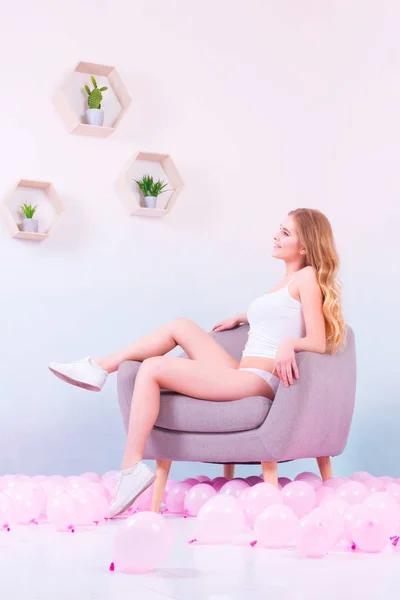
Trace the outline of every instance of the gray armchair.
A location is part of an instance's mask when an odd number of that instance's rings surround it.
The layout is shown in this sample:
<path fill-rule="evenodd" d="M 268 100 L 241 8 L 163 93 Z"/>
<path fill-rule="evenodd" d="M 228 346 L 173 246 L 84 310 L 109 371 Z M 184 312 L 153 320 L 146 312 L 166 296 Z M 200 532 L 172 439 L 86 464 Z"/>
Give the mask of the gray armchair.
<path fill-rule="evenodd" d="M 345 349 L 333 355 L 299 351 L 296 355 L 300 378 L 287 388 L 282 383 L 278 388 L 274 402 L 265 397 L 252 397 L 237 401 L 214 402 L 192 398 L 169 391 L 162 391 L 160 412 L 154 428 L 148 439 L 144 458 L 157 460 L 157 478 L 152 509 L 158 510 L 172 460 L 221 463 L 225 465 L 225 474 L 233 477 L 233 468 L 229 468 L 229 464 L 261 462 L 265 480 L 277 483 L 277 463 L 302 458 L 317 458 L 323 479 L 331 477 L 330 457 L 342 454 L 347 441 L 354 408 L 356 385 L 356 363 L 354 333 L 348 326 Z M 118 398 L 124 425 L 127 431 L 135 378 L 141 362 L 127 361 L 120 365 L 118 372 Z M 211 334 L 232 356 L 239 360 L 248 335 L 248 325 L 243 325 L 232 330 Z"/>

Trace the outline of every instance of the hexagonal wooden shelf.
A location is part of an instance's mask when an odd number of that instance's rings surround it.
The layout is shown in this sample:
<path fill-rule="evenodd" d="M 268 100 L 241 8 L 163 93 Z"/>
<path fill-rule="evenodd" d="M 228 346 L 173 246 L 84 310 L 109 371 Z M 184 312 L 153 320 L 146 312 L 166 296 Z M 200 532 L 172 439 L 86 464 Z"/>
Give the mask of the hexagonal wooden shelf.
<path fill-rule="evenodd" d="M 113 133 L 127 110 L 132 100 L 119 75 L 114 67 L 80 61 L 75 68 L 67 77 L 60 89 L 55 93 L 53 101 L 69 132 L 78 135 L 101 137 L 107 137 Z M 87 107 L 87 94 L 84 88 L 85 83 L 91 86 L 90 75 L 96 76 L 99 88 L 107 84 L 109 89 L 103 93 L 102 107 L 105 115 L 104 125 L 96 126 L 85 123 L 85 111 Z"/>
<path fill-rule="evenodd" d="M 115 187 L 120 198 L 130 215 L 150 217 L 161 217 L 166 215 L 174 206 L 178 197 L 184 186 L 184 183 L 170 155 L 144 152 L 140 152 L 125 165 L 115 183 Z M 164 180 L 168 185 L 167 191 L 164 192 L 158 197 L 157 208 L 147 208 L 144 204 L 141 192 L 135 181 L 145 174 L 149 174 L 156 178 Z"/>
<path fill-rule="evenodd" d="M 64 208 L 54 187 L 51 183 L 32 180 L 20 180 L 12 189 L 1 204 L 2 211 L 9 230 L 13 238 L 35 241 L 41 241 L 48 238 L 52 233 L 56 224 L 64 212 Z M 38 206 L 35 216 L 39 222 L 39 228 L 42 230 L 37 233 L 22 231 L 18 225 L 19 213 L 19 206 L 25 202 L 29 202 Z"/>

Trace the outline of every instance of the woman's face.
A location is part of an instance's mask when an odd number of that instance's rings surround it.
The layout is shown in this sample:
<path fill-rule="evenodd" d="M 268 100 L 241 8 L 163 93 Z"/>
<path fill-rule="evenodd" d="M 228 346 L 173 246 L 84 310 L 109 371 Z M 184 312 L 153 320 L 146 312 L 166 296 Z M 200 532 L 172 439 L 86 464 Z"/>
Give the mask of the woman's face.
<path fill-rule="evenodd" d="M 301 244 L 297 235 L 295 222 L 292 216 L 287 216 L 282 223 L 274 236 L 274 243 L 272 251 L 272 255 L 275 257 L 285 259 L 294 259 L 300 257 Z"/>

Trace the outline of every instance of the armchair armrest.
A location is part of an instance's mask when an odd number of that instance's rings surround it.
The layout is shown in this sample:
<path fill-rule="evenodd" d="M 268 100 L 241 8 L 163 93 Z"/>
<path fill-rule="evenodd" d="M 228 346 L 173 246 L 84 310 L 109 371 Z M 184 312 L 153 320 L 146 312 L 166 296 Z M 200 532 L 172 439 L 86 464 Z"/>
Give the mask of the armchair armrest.
<path fill-rule="evenodd" d="M 309 457 L 334 456 L 343 452 L 347 441 L 354 408 L 356 385 L 356 363 L 354 334 L 348 327 L 347 344 L 345 349 L 332 355 L 309 352 L 299 352 L 296 356 L 300 378 L 287 388 L 280 385 L 267 418 L 259 430 L 260 438 L 266 450 L 274 456 L 277 462 Z"/>

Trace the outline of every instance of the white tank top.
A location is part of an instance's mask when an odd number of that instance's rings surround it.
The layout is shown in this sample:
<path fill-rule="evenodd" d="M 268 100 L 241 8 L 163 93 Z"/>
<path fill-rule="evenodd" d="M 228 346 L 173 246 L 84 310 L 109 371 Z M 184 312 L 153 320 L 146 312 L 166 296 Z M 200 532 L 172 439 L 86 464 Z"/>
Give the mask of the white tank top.
<path fill-rule="evenodd" d="M 300 338 L 305 336 L 305 325 L 301 303 L 290 295 L 288 287 L 293 280 L 293 276 L 285 287 L 275 292 L 267 293 L 253 301 L 248 308 L 247 316 L 250 326 L 248 340 L 242 355 L 267 358 L 275 358 L 280 342 L 286 338 Z"/>

